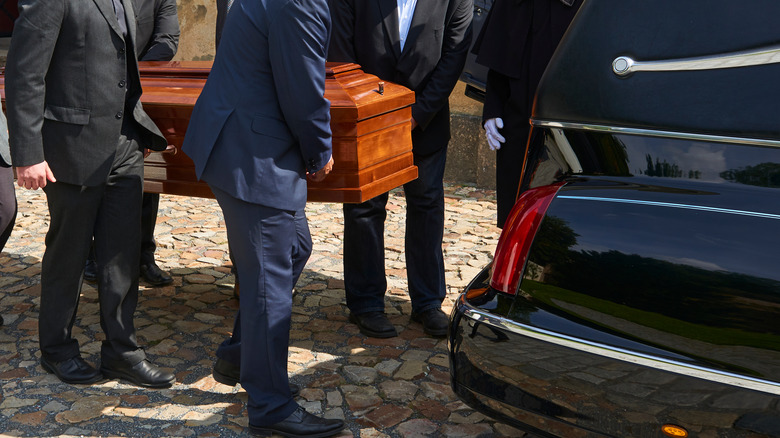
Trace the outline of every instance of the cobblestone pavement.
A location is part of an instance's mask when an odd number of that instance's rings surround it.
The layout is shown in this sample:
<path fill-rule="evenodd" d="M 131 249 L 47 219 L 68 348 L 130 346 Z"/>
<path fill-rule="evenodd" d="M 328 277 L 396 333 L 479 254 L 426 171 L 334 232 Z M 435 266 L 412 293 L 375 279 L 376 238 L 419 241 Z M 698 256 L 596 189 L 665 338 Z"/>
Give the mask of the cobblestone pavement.
<path fill-rule="evenodd" d="M 139 341 L 153 362 L 176 373 L 177 382 L 171 389 L 149 390 L 116 381 L 106 381 L 87 386 L 66 385 L 40 367 L 37 335 L 40 269 L 48 220 L 44 193 L 17 189 L 19 212 L 15 229 L 0 259 L 0 311 L 7 323 L 0 331 L 0 435 L 5 436 L 68 436 L 197 437 L 248 436 L 244 390 L 217 384 L 211 376 L 215 349 L 230 331 L 236 306 L 222 214 L 214 200 L 162 195 L 156 233 L 158 263 L 174 275 L 174 285 L 155 288 L 142 286 L 136 319 Z M 473 411 L 457 399 L 450 387 L 446 341 L 425 336 L 419 323 L 410 322 L 411 305 L 407 294 L 403 244 L 404 200 L 400 191 L 393 191 L 388 208 L 386 265 L 388 276 L 387 312 L 399 331 L 399 337 L 384 340 L 365 338 L 347 319 L 342 272 L 342 217 L 340 204 L 310 204 L 307 208 L 314 244 L 314 252 L 295 290 L 288 370 L 292 381 L 304 387 L 297 401 L 310 412 L 346 420 L 348 427 L 340 437 L 483 437 L 524 436 L 520 432 Z M 448 312 L 457 294 L 492 257 L 499 233 L 495 223 L 494 192 L 448 184 L 446 202 L 445 259 L 448 294 L 443 307 Z M 85 282 L 74 333 L 85 359 L 98 365 L 101 338 L 96 288 Z"/>

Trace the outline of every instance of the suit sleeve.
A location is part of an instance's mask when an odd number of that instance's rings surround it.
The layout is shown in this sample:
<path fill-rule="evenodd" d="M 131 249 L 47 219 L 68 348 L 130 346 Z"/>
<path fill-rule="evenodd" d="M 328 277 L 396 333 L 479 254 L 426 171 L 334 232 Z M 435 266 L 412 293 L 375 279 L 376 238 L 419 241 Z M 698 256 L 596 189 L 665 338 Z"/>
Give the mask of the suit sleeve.
<path fill-rule="evenodd" d="M 310 173 L 320 170 L 329 162 L 332 150 L 330 123 L 330 102 L 324 97 L 325 85 L 325 62 L 330 32 L 330 19 L 326 0 L 314 1 L 293 0 L 283 7 L 272 22 L 269 33 L 269 56 L 279 103 L 286 122 L 291 131 L 298 141 L 306 169 Z"/>
<path fill-rule="evenodd" d="M 355 20 L 355 13 L 353 0 L 329 0 L 331 15 L 333 21 L 332 25 L 333 29 L 327 57 L 327 60 L 333 62 L 356 62 L 354 38 Z"/>
<path fill-rule="evenodd" d="M 145 61 L 170 61 L 175 55 L 178 48 L 180 33 L 177 11 L 176 0 L 161 0 L 158 7 L 155 8 L 155 19 L 154 32 L 144 55 L 140 60 Z"/>
<path fill-rule="evenodd" d="M 45 161 L 42 134 L 46 88 L 45 80 L 60 30 L 65 12 L 65 0 L 44 1 L 32 0 L 22 0 L 19 4 L 19 15 L 14 25 L 14 37 L 11 42 L 6 62 L 5 79 L 6 102 L 11 152 L 14 165 L 18 167 L 37 164 Z"/>
<path fill-rule="evenodd" d="M 453 2 L 455 9 L 449 21 L 445 26 L 441 56 L 423 90 L 416 92 L 416 102 L 412 106 L 412 116 L 418 124 L 424 130 L 433 118 L 448 102 L 449 97 L 463 70 L 472 38 L 472 31 L 471 24 L 473 13 L 473 0 L 458 0 Z"/>
<path fill-rule="evenodd" d="M 216 0 L 217 14 L 216 22 L 215 27 L 215 49 L 218 50 L 224 25 L 226 18 L 227 12 L 227 0 Z"/>
<path fill-rule="evenodd" d="M 511 91 L 510 82 L 512 79 L 494 70 L 489 69 L 487 74 L 486 87 L 486 92 L 482 118 L 484 123 L 488 119 L 500 117 L 505 117 L 503 110 L 507 102 L 510 98 Z"/>
<path fill-rule="evenodd" d="M 0 167 L 10 167 L 12 164 L 8 143 L 7 120 L 1 108 L 0 111 Z"/>

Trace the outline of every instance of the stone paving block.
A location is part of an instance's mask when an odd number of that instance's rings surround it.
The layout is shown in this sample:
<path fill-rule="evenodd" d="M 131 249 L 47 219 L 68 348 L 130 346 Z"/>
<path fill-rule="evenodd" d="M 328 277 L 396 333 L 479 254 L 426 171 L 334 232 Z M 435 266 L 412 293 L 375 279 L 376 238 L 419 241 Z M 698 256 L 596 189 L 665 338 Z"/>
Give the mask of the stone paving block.
<path fill-rule="evenodd" d="M 240 385 L 232 387 L 216 383 L 211 375 L 216 347 L 230 334 L 238 304 L 232 290 L 234 283 L 221 210 L 213 199 L 161 195 L 156 231 L 157 263 L 174 277 L 174 285 L 156 288 L 141 283 L 135 322 L 138 338 L 151 360 L 171 369 L 178 378 L 173 388 L 162 390 L 141 389 L 122 381 L 106 381 L 93 385 L 66 385 L 40 367 L 37 335 L 41 261 L 48 218 L 44 193 L 18 189 L 19 213 L 14 231 L 0 258 L 0 312 L 7 323 L 0 331 L 0 426 L 5 434 L 21 436 L 76 436 L 221 437 L 246 436 L 246 394 Z M 349 426 L 340 436 L 386 437 L 439 436 L 476 436 L 494 428 L 495 420 L 478 416 L 454 396 L 448 382 L 447 340 L 427 338 L 419 324 L 410 321 L 411 310 L 404 255 L 405 202 L 401 189 L 390 193 L 386 226 L 388 291 L 385 308 L 399 331 L 397 339 L 368 339 L 347 321 L 342 265 L 343 218 L 341 204 L 321 203 L 306 206 L 314 245 L 313 253 L 295 290 L 288 371 L 292 380 L 303 388 L 299 402 L 329 418 L 343 418 Z M 500 230 L 495 227 L 494 193 L 469 187 L 446 185 L 446 236 L 443 242 L 448 289 L 443 307 L 448 313 L 463 286 L 491 260 Z M 100 327 L 96 287 L 86 282 L 73 331 L 85 360 L 98 366 L 103 335 Z M 371 426 L 360 425 L 359 420 L 375 423 Z M 458 424 L 468 418 L 475 424 Z"/>

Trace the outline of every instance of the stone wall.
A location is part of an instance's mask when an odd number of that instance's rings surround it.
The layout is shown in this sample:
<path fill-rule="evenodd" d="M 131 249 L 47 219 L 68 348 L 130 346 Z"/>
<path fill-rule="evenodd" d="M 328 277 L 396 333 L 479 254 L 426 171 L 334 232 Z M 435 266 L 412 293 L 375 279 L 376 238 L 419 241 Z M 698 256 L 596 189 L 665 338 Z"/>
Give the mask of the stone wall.
<path fill-rule="evenodd" d="M 445 172 L 445 181 L 473 184 L 477 187 L 495 189 L 495 152 L 490 150 L 484 135 L 484 130 L 481 125 L 482 104 L 464 95 L 465 83 L 459 81 L 450 97 L 451 119 L 451 135 Z"/>
<path fill-rule="evenodd" d="M 179 47 L 175 60 L 213 60 L 215 52 L 215 39 L 216 5 L 215 0 L 177 0 L 179 21 L 181 32 Z"/>

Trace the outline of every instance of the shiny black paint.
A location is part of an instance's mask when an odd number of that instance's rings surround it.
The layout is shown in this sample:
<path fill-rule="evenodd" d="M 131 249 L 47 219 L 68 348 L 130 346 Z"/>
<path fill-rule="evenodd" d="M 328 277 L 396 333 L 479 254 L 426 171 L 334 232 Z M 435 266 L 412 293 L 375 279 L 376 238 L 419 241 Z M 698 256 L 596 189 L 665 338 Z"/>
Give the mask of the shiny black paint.
<path fill-rule="evenodd" d="M 492 325 L 465 317 L 463 310 L 468 303 L 463 301 L 454 311 L 451 332 L 451 371 L 454 390 L 462 399 L 479 410 L 520 429 L 545 437 L 662 437 L 659 426 L 670 423 L 685 427 L 695 436 L 704 436 L 736 438 L 778 436 L 780 432 L 777 397 L 759 392 L 672 373 L 667 371 L 611 359 L 527 337 L 502 327 Z M 537 312 L 527 308 L 529 319 Z"/>
<path fill-rule="evenodd" d="M 523 189 L 567 181 L 552 203 L 533 244 L 517 296 L 513 297 L 490 290 L 487 268 L 468 288 L 469 296 L 453 313 L 451 340 L 452 381 L 455 391 L 471 405 L 502 420 L 544 436 L 660 436 L 659 428 L 665 421 L 724 437 L 780 436 L 780 406 L 776 395 L 612 359 L 527 337 L 506 328 L 515 324 L 646 356 L 780 385 L 780 269 L 776 269 L 780 244 L 780 149 L 659 137 L 534 128 L 537 141 L 531 142 Z M 465 316 L 468 305 L 508 322 L 497 327 Z"/>
<path fill-rule="evenodd" d="M 780 139 L 779 63 L 735 68 L 637 73 L 621 78 L 612 72 L 611 63 L 619 55 L 645 61 L 716 55 L 775 46 L 780 42 L 780 28 L 773 24 L 780 10 L 778 1 L 758 0 L 747 6 L 727 0 L 710 2 L 586 0 L 549 65 L 537 91 L 528 146 L 520 191 L 566 181 L 550 206 L 536 236 L 516 295 L 507 295 L 489 288 L 489 266 L 471 283 L 453 311 L 450 339 L 452 385 L 456 393 L 473 407 L 524 430 L 553 437 L 662 437 L 660 426 L 668 422 L 686 427 L 693 437 L 780 437 L 780 147 L 773 147 Z"/>
<path fill-rule="evenodd" d="M 582 172 L 574 176 L 570 165 L 551 159 L 538 159 L 533 170 L 558 166 L 557 175 L 570 181 L 552 203 L 529 260 L 546 272 L 542 282 L 533 281 L 529 271 L 520 289 L 533 296 L 547 290 L 541 306 L 575 319 L 585 319 L 598 326 L 623 333 L 625 337 L 677 352 L 708 365 L 780 382 L 780 270 L 777 265 L 780 242 L 780 190 L 775 182 L 780 161 L 780 149 L 664 138 L 574 132 L 566 137 L 573 150 L 590 150 L 589 156 L 610 158 L 581 162 Z M 608 306 L 612 313 L 630 310 L 658 332 L 623 326 L 621 320 L 597 312 L 594 308 Z M 556 288 L 575 297 L 567 305 L 553 304 L 550 291 Z M 558 145 L 550 135 L 538 156 L 556 157 Z M 572 236 L 567 247 L 554 247 L 561 235 Z M 735 354 L 734 348 L 758 348 L 756 354 Z M 683 345 L 677 337 L 698 343 Z M 578 312 L 570 308 L 584 305 Z M 528 185 L 539 185 L 533 178 Z"/>
<path fill-rule="evenodd" d="M 638 72 L 627 77 L 616 76 L 612 70 L 612 63 L 618 56 L 629 56 L 640 62 L 709 56 L 770 47 L 780 43 L 780 29 L 776 24 L 776 17 L 780 16 L 780 2 L 772 0 L 752 0 L 749 4 L 725 0 L 712 0 L 705 2 L 667 0 L 645 1 L 605 0 L 585 1 L 550 63 L 538 88 L 534 118 L 542 120 L 563 121 L 742 137 L 780 139 L 780 81 L 775 80 L 780 73 L 780 63 L 739 68 L 656 72 Z"/>

